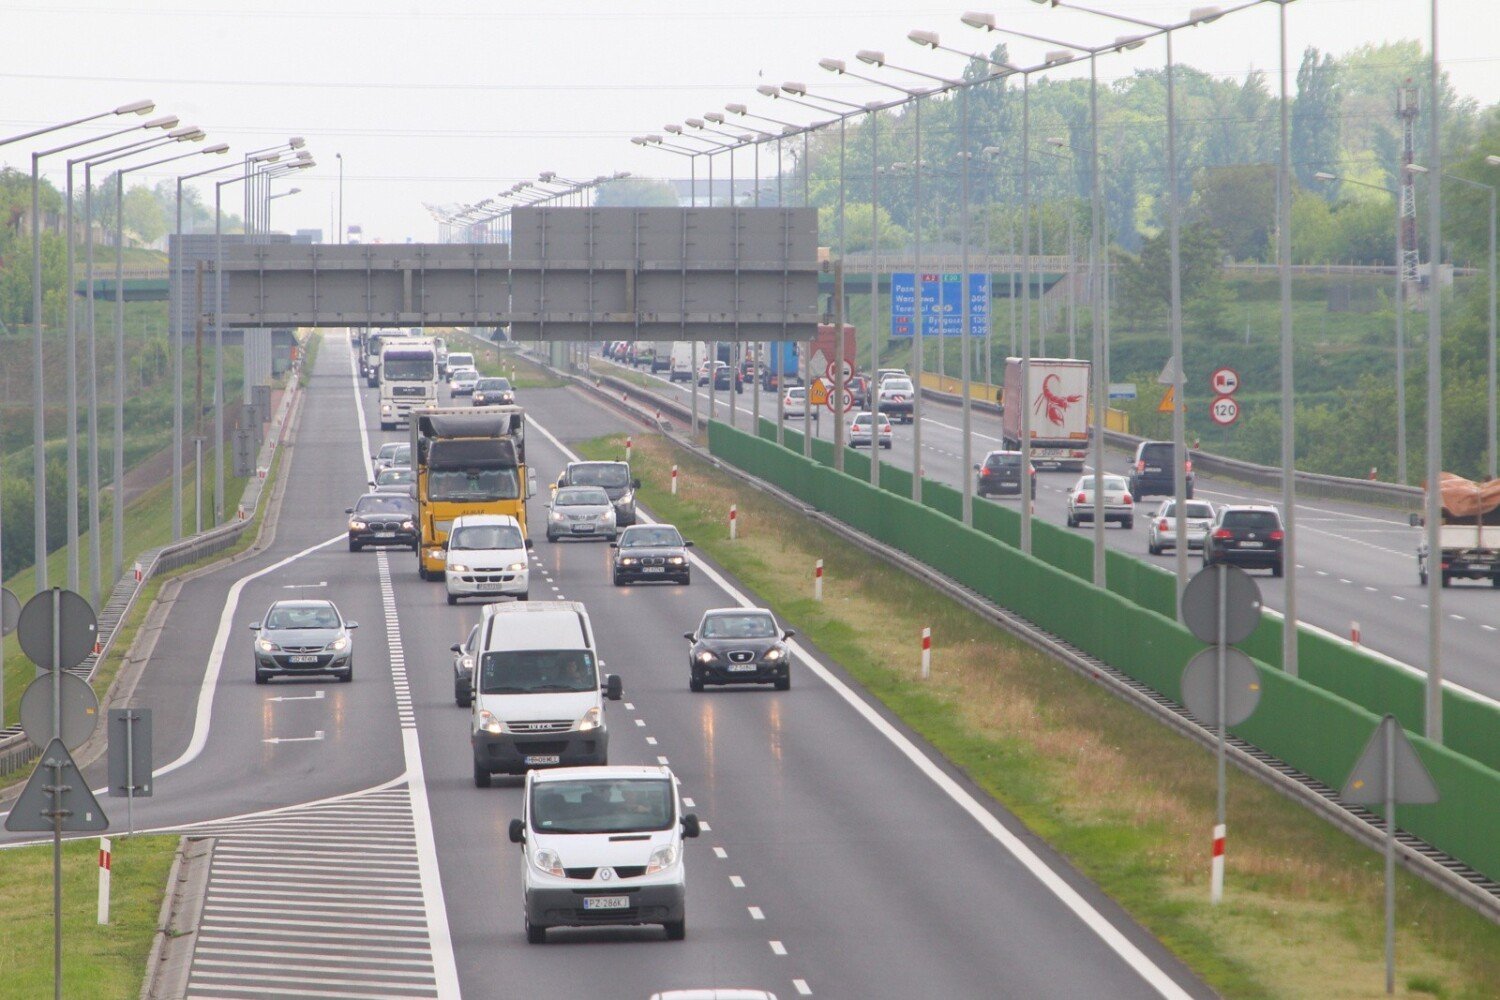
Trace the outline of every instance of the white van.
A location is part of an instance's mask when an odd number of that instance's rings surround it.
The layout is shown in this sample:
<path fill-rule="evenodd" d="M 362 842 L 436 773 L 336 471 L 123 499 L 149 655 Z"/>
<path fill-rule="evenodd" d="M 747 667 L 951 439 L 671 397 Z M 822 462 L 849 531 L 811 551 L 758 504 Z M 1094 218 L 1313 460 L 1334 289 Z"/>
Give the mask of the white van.
<path fill-rule="evenodd" d="M 460 352 L 448 351 L 444 367 L 445 377 L 458 368 L 467 367 L 477 370 L 474 356 L 472 352 Z"/>
<path fill-rule="evenodd" d="M 693 354 L 693 344 L 689 342 L 674 342 L 670 353 L 669 380 L 674 382 L 679 381 L 691 381 L 694 377 Z M 697 355 L 700 362 L 707 358 L 706 350 L 701 344 Z"/>
<path fill-rule="evenodd" d="M 669 940 L 683 940 L 686 932 L 683 839 L 699 836 L 700 824 L 695 814 L 682 814 L 676 779 L 667 767 L 628 766 L 568 768 L 527 773 L 522 817 L 510 822 L 510 841 L 522 845 L 522 879 L 527 942 L 544 943 L 548 927 L 574 926 L 663 924 Z"/>
<path fill-rule="evenodd" d="M 573 600 L 486 605 L 473 670 L 471 730 L 475 786 L 489 787 L 492 773 L 519 775 L 538 767 L 607 764 L 609 756 L 604 699 L 619 701 L 623 689 L 618 675 L 600 676 L 592 628 L 584 605 Z"/>

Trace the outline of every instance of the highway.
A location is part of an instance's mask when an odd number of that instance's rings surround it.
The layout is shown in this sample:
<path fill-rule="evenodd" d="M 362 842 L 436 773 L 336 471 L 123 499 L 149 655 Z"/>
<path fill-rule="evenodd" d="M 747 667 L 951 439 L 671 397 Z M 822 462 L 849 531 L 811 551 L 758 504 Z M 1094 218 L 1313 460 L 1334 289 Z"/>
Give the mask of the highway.
<path fill-rule="evenodd" d="M 1418 583 L 1415 554 L 1420 532 L 1407 524 L 1404 512 L 1320 499 L 1297 501 L 1298 559 L 1298 609 L 1301 622 L 1347 638 L 1352 622 L 1359 622 L 1362 645 L 1425 673 L 1428 629 L 1426 591 Z M 1492 699 L 1500 699 L 1500 676 L 1488 660 L 1500 629 L 1500 593 L 1480 582 L 1458 581 L 1444 593 L 1443 667 L 1446 681 Z M 922 467 L 929 478 L 958 487 L 974 473 L 963 466 L 961 408 L 925 397 L 922 439 Z M 1035 518 L 1056 525 L 1065 525 L 1065 500 L 1077 474 L 1040 469 Z M 1216 503 L 1280 503 L 1280 498 L 1240 482 L 1198 472 L 1195 496 Z M 1172 571 L 1176 561 L 1170 550 L 1158 557 L 1147 554 L 1146 516 L 1138 516 L 1132 531 L 1110 525 L 1105 533 L 1109 545 Z M 980 462 L 987 451 L 1000 447 L 1000 417 L 992 413 L 972 410 L 972 462 Z M 893 448 L 881 452 L 884 461 L 909 471 L 912 467 L 912 426 L 894 423 Z M 1268 571 L 1254 574 L 1267 606 L 1279 612 L 1284 606 L 1284 580 L 1272 578 Z M 749 388 L 734 398 L 740 429 L 749 429 L 753 398 Z M 1106 471 L 1128 474 L 1130 454 L 1111 448 Z M 775 421 L 776 399 L 772 393 L 761 392 L 761 416 Z M 831 440 L 833 423 L 827 411 L 814 425 L 817 435 Z M 658 378 L 656 384 L 686 401 L 690 388 Z M 718 419 L 727 419 L 726 392 L 717 393 Z M 1154 512 L 1163 498 L 1149 497 L 1141 505 L 1143 513 Z M 804 421 L 796 417 L 785 421 L 789 429 L 800 430 Z M 1195 552 L 1189 562 L 1190 573 L 1202 565 Z M 1076 531 L 1092 539 L 1092 526 L 1086 523 Z M 1016 498 L 979 501 L 975 501 L 1017 504 Z M 701 412 L 707 414 L 707 398 L 701 397 Z"/>
<path fill-rule="evenodd" d="M 657 927 L 554 930 L 543 947 L 525 943 L 517 852 L 504 831 L 521 806 L 518 780 L 473 787 L 467 712 L 453 705 L 449 646 L 478 618 L 477 606 L 448 607 L 441 586 L 420 581 L 409 552 L 349 554 L 342 540 L 343 509 L 362 489 L 365 457 L 384 439 L 371 415 L 375 393 L 354 382 L 348 345 L 330 335 L 321 350 L 293 446 L 291 479 L 269 551 L 209 573 L 185 586 L 134 702 L 154 708 L 158 778 L 154 797 L 134 807 L 136 829 L 194 829 L 219 836 L 189 996 L 406 996 L 644 997 L 667 987 L 754 986 L 786 996 L 1211 996 L 1210 991 L 1089 883 L 849 683 L 836 664 L 802 643 L 793 688 L 688 692 L 683 632 L 707 609 L 756 599 L 700 555 L 692 587 L 611 587 L 605 545 L 537 542 L 531 596 L 585 601 L 595 624 L 604 668 L 624 678 L 625 700 L 609 705 L 613 763 L 670 763 L 705 832 L 688 846 L 688 940 L 671 944 Z M 353 684 L 316 679 L 257 687 L 251 677 L 247 625 L 278 595 L 327 595 L 360 624 Z M 572 443 L 622 429 L 621 417 L 569 389 L 522 392 L 533 426 L 527 452 L 541 484 L 560 471 Z M 105 801 L 118 830 L 123 802 Z"/>

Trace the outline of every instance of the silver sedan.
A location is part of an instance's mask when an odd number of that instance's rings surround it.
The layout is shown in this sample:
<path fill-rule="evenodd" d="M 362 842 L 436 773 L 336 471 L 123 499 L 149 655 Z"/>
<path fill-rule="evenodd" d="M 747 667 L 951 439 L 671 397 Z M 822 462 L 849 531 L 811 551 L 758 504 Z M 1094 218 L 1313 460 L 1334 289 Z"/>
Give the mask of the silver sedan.
<path fill-rule="evenodd" d="M 600 538 L 615 541 L 618 532 L 614 505 L 602 487 L 563 486 L 554 492 L 547 520 L 546 537 L 551 543 L 565 537 L 586 538 Z"/>
<path fill-rule="evenodd" d="M 1176 529 L 1175 500 L 1169 499 L 1162 502 L 1156 513 L 1151 517 L 1148 528 L 1148 551 L 1155 556 L 1167 549 L 1175 549 Z M 1191 500 L 1185 503 L 1186 524 L 1185 529 L 1189 549 L 1201 549 L 1215 517 L 1215 508 L 1207 501 Z"/>
<path fill-rule="evenodd" d="M 1103 479 L 1104 509 L 1104 518 L 1106 525 L 1113 520 L 1128 529 L 1133 527 L 1134 517 L 1134 505 L 1126 478 L 1116 475 L 1105 475 Z M 1067 507 L 1067 526 L 1076 528 L 1082 521 L 1094 521 L 1095 507 L 1094 495 L 1095 475 L 1088 474 L 1079 478 L 1068 494 Z"/>

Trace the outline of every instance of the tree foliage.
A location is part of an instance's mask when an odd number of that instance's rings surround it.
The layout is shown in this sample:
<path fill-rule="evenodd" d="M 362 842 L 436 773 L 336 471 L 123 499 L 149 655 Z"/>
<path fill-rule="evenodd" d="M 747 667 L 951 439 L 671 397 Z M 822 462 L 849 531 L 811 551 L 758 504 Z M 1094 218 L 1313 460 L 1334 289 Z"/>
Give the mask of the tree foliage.
<path fill-rule="evenodd" d="M 673 207 L 678 205 L 678 198 L 671 184 L 662 180 L 632 177 L 609 181 L 598 188 L 595 204 L 601 207 L 612 206 L 646 206 Z"/>

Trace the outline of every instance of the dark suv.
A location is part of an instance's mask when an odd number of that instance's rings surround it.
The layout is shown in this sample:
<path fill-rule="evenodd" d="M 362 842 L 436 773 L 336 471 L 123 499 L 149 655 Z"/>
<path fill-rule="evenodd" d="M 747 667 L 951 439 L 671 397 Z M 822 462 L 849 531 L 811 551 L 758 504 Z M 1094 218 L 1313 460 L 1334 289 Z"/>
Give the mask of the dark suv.
<path fill-rule="evenodd" d="M 1222 563 L 1248 568 L 1270 568 L 1274 577 L 1284 576 L 1283 549 L 1285 536 L 1279 511 L 1273 506 L 1231 505 L 1220 508 L 1214 522 L 1205 539 L 1203 549 L 1204 566 Z"/>
<path fill-rule="evenodd" d="M 997 451 L 989 452 L 982 463 L 973 467 L 977 471 L 976 494 L 981 497 L 997 494 L 1011 494 L 1020 495 L 1022 490 L 1022 456 L 1020 451 Z M 1037 488 L 1036 471 L 1033 464 L 1029 474 L 1031 496 L 1035 497 Z"/>
<path fill-rule="evenodd" d="M 1172 442 L 1146 441 L 1138 445 L 1129 474 L 1129 489 L 1133 499 L 1138 502 L 1144 497 L 1153 495 L 1170 496 L 1175 495 L 1174 468 L 1174 446 Z M 1190 459 L 1186 463 L 1186 500 L 1194 497 L 1194 476 Z"/>

